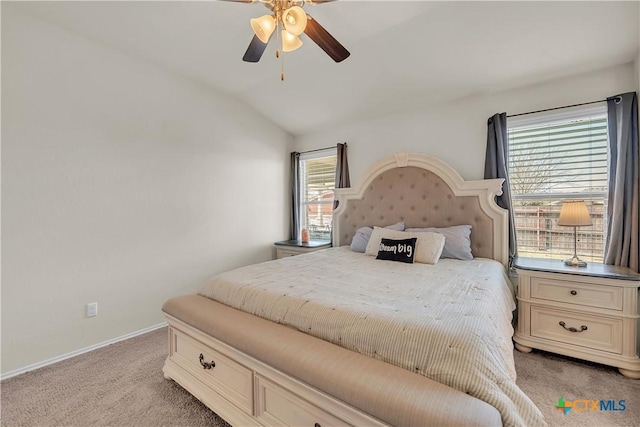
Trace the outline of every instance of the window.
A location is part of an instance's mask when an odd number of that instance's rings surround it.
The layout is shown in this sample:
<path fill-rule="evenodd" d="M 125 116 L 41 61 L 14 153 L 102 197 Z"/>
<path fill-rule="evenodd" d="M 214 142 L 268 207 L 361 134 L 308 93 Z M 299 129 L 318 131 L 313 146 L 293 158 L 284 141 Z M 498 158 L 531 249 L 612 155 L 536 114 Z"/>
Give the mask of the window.
<path fill-rule="evenodd" d="M 300 166 L 300 227 L 308 229 L 310 239 L 319 240 L 331 240 L 332 217 L 334 196 L 335 178 L 337 157 L 335 148 L 306 153 L 301 153 L 299 158 Z"/>
<path fill-rule="evenodd" d="M 577 228 L 577 251 L 579 256 L 587 261 L 602 262 L 604 255 L 604 244 L 607 227 L 606 220 L 607 185 L 607 124 L 606 103 L 593 106 L 556 111 L 552 114 L 515 117 L 508 120 L 509 155 L 508 164 L 519 256 L 563 259 L 573 254 L 573 227 L 558 226 L 557 221 L 563 200 L 585 200 L 594 225 Z"/>

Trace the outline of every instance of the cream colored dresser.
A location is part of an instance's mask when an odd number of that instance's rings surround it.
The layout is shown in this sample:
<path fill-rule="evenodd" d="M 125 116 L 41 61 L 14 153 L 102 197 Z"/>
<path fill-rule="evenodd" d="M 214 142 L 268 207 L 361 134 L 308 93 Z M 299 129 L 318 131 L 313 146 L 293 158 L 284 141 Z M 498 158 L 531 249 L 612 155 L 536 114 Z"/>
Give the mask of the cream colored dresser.
<path fill-rule="evenodd" d="M 592 263 L 583 268 L 565 266 L 562 261 L 525 258 L 518 258 L 515 262 L 518 279 L 518 321 L 514 336 L 515 346 L 520 352 L 529 352 L 534 348 L 617 367 L 622 374 L 631 378 L 640 379 L 640 311 L 639 303 L 640 275 L 629 269 Z"/>

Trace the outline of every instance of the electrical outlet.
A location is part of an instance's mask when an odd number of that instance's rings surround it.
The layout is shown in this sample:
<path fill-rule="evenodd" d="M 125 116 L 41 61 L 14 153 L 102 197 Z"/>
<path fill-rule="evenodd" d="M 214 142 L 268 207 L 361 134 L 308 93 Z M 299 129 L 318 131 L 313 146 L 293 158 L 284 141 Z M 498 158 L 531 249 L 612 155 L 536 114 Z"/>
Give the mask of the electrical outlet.
<path fill-rule="evenodd" d="M 86 317 L 93 317 L 98 315 L 98 303 L 96 302 L 92 303 L 90 303 L 86 305 Z"/>

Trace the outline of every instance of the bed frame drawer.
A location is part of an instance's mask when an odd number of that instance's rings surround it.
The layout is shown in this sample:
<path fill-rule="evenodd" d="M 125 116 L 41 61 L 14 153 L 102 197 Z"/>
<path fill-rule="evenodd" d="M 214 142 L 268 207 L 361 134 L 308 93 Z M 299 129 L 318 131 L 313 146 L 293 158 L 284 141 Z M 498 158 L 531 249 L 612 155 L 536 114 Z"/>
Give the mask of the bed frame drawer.
<path fill-rule="evenodd" d="M 268 379 L 256 374 L 257 406 L 256 417 L 267 425 L 328 427 L 329 426 L 345 426 L 350 424 L 315 405 L 308 402 L 276 384 Z"/>
<path fill-rule="evenodd" d="M 622 320 L 618 319 L 585 314 L 540 307 L 531 306 L 531 335 L 535 337 L 544 338 L 566 343 L 597 349 L 618 354 L 622 354 Z"/>
<path fill-rule="evenodd" d="M 253 372 L 215 350 L 177 330 L 172 328 L 173 334 L 171 359 L 176 363 L 196 377 L 208 387 L 218 393 L 223 395 L 232 403 L 250 415 L 253 411 Z"/>
<path fill-rule="evenodd" d="M 531 278 L 531 298 L 536 299 L 540 299 L 601 308 L 621 311 L 623 308 L 622 304 L 623 300 L 623 288 L 612 286 L 600 286 L 577 282 L 573 283 L 567 281 L 563 281 L 545 278 L 537 278 Z"/>

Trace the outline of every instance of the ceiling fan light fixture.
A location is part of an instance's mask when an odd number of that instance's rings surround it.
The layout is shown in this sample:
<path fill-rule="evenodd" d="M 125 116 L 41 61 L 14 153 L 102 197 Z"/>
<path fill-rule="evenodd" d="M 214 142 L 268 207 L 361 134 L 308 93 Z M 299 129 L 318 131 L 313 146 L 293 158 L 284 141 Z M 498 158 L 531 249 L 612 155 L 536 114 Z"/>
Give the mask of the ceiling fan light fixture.
<path fill-rule="evenodd" d="M 350 52 L 311 16 L 306 14 L 302 7 L 306 4 L 321 4 L 334 0 L 226 0 L 241 3 L 260 3 L 270 10 L 270 14 L 251 19 L 251 24 L 254 34 L 242 60 L 251 63 L 259 62 L 264 53 L 270 39 L 277 30 L 276 41 L 278 45 L 275 50 L 276 58 L 283 58 L 282 65 L 284 70 L 284 57 L 281 53 L 294 51 L 301 47 L 303 43 L 299 36 L 303 33 L 317 45 L 332 59 L 337 63 L 342 61 L 350 56 Z M 284 79 L 284 72 L 280 78 Z"/>
<path fill-rule="evenodd" d="M 267 43 L 270 37 L 274 31 L 276 27 L 276 22 L 273 16 L 269 15 L 264 15 L 258 18 L 251 19 L 251 26 L 255 34 L 263 43 Z"/>
<path fill-rule="evenodd" d="M 282 33 L 282 52 L 290 52 L 295 50 L 302 46 L 303 43 L 297 35 L 292 34 L 286 30 L 283 29 L 281 35 Z"/>
<path fill-rule="evenodd" d="M 283 25 L 287 31 L 293 35 L 297 36 L 303 33 L 306 27 L 307 21 L 307 16 L 305 11 L 299 6 L 294 6 L 284 11 L 282 18 Z"/>

